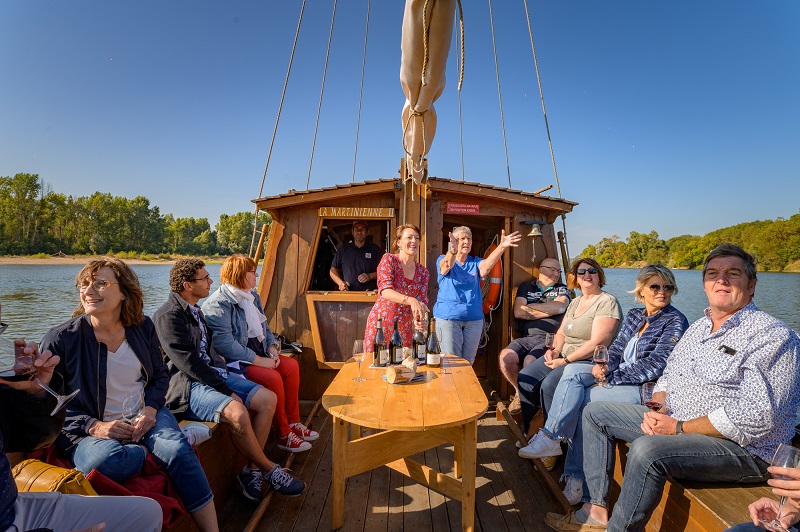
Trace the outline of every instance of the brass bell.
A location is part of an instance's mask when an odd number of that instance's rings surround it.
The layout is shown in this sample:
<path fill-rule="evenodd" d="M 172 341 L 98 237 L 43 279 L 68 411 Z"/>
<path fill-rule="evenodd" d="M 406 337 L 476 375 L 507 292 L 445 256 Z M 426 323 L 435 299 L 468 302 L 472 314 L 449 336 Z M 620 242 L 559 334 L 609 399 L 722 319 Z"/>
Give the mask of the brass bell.
<path fill-rule="evenodd" d="M 544 236 L 542 232 L 541 231 L 541 224 L 537 223 L 532 223 L 532 228 L 531 230 L 527 236 L 530 237 L 542 237 Z"/>

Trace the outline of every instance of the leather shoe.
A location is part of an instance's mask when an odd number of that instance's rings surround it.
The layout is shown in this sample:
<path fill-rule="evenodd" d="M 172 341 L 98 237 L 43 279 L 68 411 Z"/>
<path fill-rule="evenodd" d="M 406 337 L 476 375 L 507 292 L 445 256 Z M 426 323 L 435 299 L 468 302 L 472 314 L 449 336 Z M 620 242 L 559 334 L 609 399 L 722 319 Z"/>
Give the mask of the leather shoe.
<path fill-rule="evenodd" d="M 546 515 L 545 520 L 546 524 L 555 530 L 564 531 L 575 531 L 579 532 L 600 531 L 606 530 L 606 525 L 580 523 L 575 517 L 575 511 L 571 511 L 565 515 L 556 514 L 551 512 Z"/>

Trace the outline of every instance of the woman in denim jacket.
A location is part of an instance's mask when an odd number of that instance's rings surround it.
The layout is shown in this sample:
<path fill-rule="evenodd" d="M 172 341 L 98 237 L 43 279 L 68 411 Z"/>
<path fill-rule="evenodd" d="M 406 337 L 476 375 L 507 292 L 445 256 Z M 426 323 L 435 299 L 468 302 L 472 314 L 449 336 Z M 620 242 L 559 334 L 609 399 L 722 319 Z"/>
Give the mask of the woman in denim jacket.
<path fill-rule="evenodd" d="M 583 407 L 590 401 L 607 401 L 640 404 L 640 384 L 657 380 L 663 371 L 669 354 L 688 327 L 688 322 L 685 316 L 670 304 L 671 296 L 678 291 L 672 271 L 660 264 L 649 264 L 640 271 L 633 292 L 637 301 L 643 302 L 646 308 L 634 308 L 628 312 L 615 339 L 608 349 L 608 363 L 605 375 L 602 366 L 591 364 L 591 360 L 571 364 L 565 370 L 556 388 L 553 401 L 546 424 L 518 454 L 526 458 L 543 458 L 562 454 L 560 440 L 571 442 L 566 458 L 563 477 L 566 481 L 564 496 L 573 504 L 580 502 L 583 490 L 581 420 Z M 606 379 L 605 386 L 597 386 L 595 379 Z"/>
<path fill-rule="evenodd" d="M 277 404 L 272 423 L 278 434 L 278 447 L 289 452 L 302 452 L 311 448 L 311 442 L 319 437 L 318 433 L 307 428 L 300 421 L 299 400 L 300 374 L 298 362 L 292 358 L 279 356 L 279 346 L 267 323 L 260 298 L 254 289 L 257 283 L 256 263 L 250 258 L 240 253 L 225 259 L 220 271 L 221 286 L 203 303 L 202 308 L 207 324 L 213 331 L 213 345 L 219 355 L 224 357 L 230 365 L 237 366 L 241 363 L 243 374 L 249 379 L 273 391 L 277 396 Z"/>

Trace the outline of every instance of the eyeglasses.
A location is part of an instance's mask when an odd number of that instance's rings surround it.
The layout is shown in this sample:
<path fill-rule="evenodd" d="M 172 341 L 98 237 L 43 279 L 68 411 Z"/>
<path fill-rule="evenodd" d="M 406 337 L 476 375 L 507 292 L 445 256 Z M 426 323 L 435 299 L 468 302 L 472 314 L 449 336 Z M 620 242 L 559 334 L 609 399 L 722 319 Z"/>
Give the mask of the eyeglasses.
<path fill-rule="evenodd" d="M 248 270 L 247 273 L 252 273 L 256 275 L 258 275 L 257 271 L 255 270 Z"/>
<path fill-rule="evenodd" d="M 210 274 L 205 275 L 207 276 L 201 278 L 197 278 L 191 279 L 192 282 L 203 281 L 210 281 L 211 279 Z"/>
<path fill-rule="evenodd" d="M 541 268 L 539 269 L 545 268 L 543 269 L 548 269 L 552 271 L 560 273 L 561 271 L 561 269 L 545 265 L 543 265 L 539 267 Z"/>
<path fill-rule="evenodd" d="M 655 294 L 663 290 L 666 293 L 671 293 L 675 291 L 675 286 L 670 284 L 661 285 L 659 284 L 653 284 L 649 285 L 649 289 Z"/>
<path fill-rule="evenodd" d="M 83 292 L 87 290 L 91 286 L 94 291 L 100 292 L 106 289 L 109 285 L 114 284 L 119 284 L 118 282 L 108 281 L 100 279 L 97 279 L 91 282 L 87 280 L 81 281 L 75 285 L 79 292 Z"/>
<path fill-rule="evenodd" d="M 593 275 L 598 273 L 598 269 L 593 267 L 586 269 L 582 268 L 577 270 L 577 275 L 583 275 L 587 273 L 588 271 L 588 273 Z"/>

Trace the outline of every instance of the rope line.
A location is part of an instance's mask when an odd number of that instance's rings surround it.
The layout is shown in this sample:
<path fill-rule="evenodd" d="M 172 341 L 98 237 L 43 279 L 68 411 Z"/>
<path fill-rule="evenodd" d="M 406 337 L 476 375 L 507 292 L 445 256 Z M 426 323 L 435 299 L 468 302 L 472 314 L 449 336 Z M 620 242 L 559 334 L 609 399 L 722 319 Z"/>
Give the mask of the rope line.
<path fill-rule="evenodd" d="M 334 0 L 326 52 L 322 79 L 317 112 L 313 137 L 309 164 L 306 185 L 306 190 L 309 190 L 310 179 L 312 168 L 319 123 L 320 118 L 328 66 L 333 32 L 337 5 L 337 0 Z"/>
<path fill-rule="evenodd" d="M 523 0 L 524 4 L 531 48 L 539 91 L 547 137 L 558 197 L 563 199 L 557 169 L 550 129 L 549 128 L 549 121 L 547 115 L 541 79 L 532 31 L 531 19 L 527 0 Z M 561 218 L 563 231 L 565 236 L 564 240 L 565 248 L 567 251 L 567 261 L 569 261 L 569 252 L 566 237 L 566 232 L 565 215 L 561 214 Z"/>
<path fill-rule="evenodd" d="M 286 74 L 278 110 L 276 117 L 265 166 L 259 191 L 258 198 L 262 197 L 266 178 L 273 150 L 280 118 L 282 113 L 282 109 L 284 102 L 298 40 L 303 17 L 306 0 L 303 0 L 300 11 L 297 25 Z M 250 246 L 250 254 L 252 255 L 255 239 L 258 229 L 257 219 L 259 210 L 258 205 L 254 209 L 254 216 L 253 233 Z"/>
<path fill-rule="evenodd" d="M 496 44 L 495 31 L 493 19 L 492 1 L 488 0 L 489 14 L 493 47 L 494 58 L 495 62 L 496 78 L 498 92 L 499 108 L 503 141 L 507 174 L 509 188 L 512 188 L 511 181 L 510 172 L 508 151 L 506 133 L 504 121 L 504 116 L 502 99 L 500 78 Z"/>
<path fill-rule="evenodd" d="M 367 52 L 368 35 L 370 15 L 370 0 L 367 0 L 367 10 L 365 26 L 365 34 L 363 50 L 363 54 L 361 72 L 361 77 L 359 95 L 359 102 L 357 116 L 357 122 L 354 153 L 353 170 L 351 181 L 353 184 L 355 181 L 356 170 L 357 162 L 357 157 L 359 141 L 360 125 L 361 114 L 363 98 L 363 92 L 365 73 L 365 67 Z"/>
<path fill-rule="evenodd" d="M 457 4 L 459 16 L 459 24 L 460 28 L 459 35 L 460 52 L 459 57 L 459 81 L 457 87 L 457 95 L 459 115 L 459 135 L 462 178 L 462 182 L 465 182 L 465 165 L 464 156 L 463 133 L 463 114 L 461 97 L 461 93 L 464 76 L 465 52 L 464 38 L 465 36 L 465 30 L 461 0 L 457 0 Z"/>

